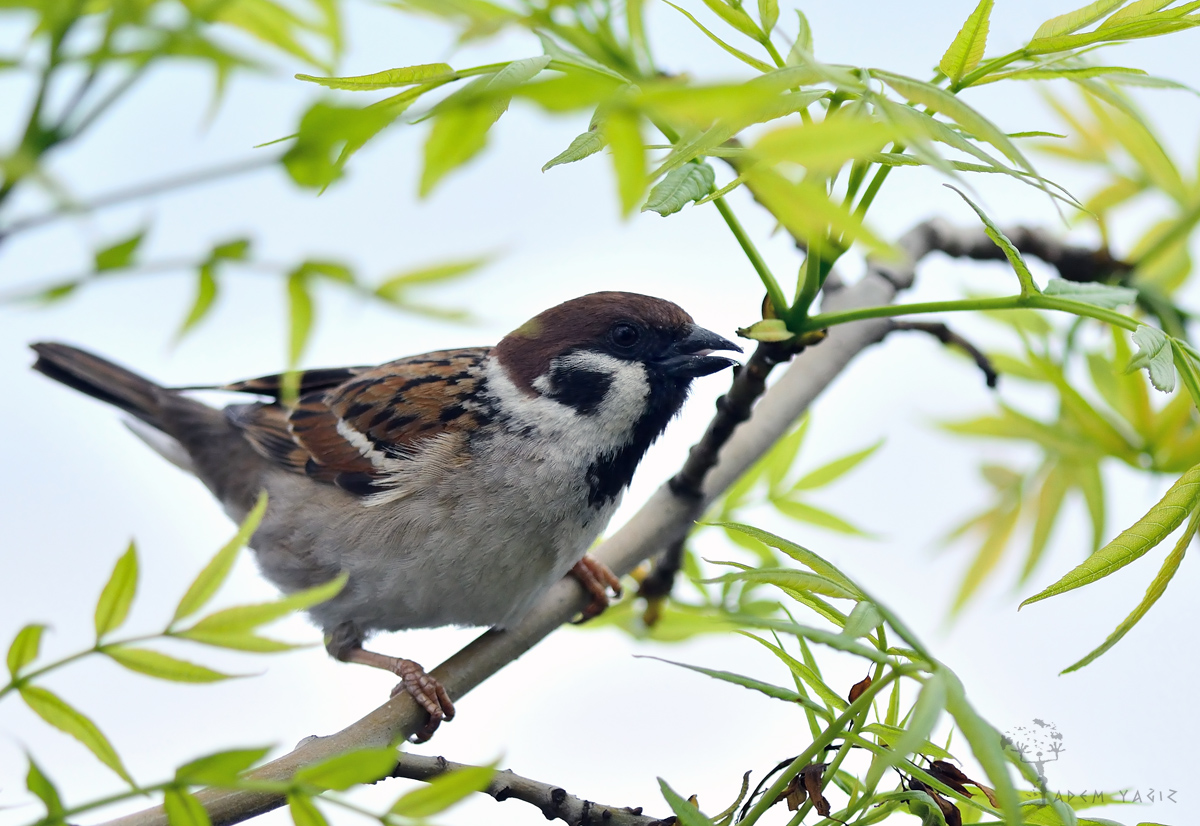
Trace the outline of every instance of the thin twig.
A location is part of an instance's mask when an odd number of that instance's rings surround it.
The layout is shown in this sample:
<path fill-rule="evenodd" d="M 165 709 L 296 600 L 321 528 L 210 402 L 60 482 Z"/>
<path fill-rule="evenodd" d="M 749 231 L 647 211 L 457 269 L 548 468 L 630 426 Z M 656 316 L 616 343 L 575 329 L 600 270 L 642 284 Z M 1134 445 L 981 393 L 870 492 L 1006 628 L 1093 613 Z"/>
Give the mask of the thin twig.
<path fill-rule="evenodd" d="M 994 389 L 997 385 L 998 379 L 998 374 L 987 355 L 977 348 L 968 340 L 951 330 L 946 324 L 938 322 L 920 322 L 894 321 L 891 328 L 895 331 L 914 331 L 923 332 L 935 337 L 944 345 L 957 347 L 969 355 L 984 374 L 987 386 Z"/>
<path fill-rule="evenodd" d="M 572 826 L 603 823 L 607 826 L 654 826 L 664 821 L 642 814 L 642 807 L 619 807 L 596 803 L 578 797 L 555 785 L 523 777 L 508 770 L 496 772 L 488 787 L 482 791 L 498 801 L 512 799 L 521 800 L 538 808 L 547 820 L 561 820 Z M 391 776 L 424 781 L 429 781 L 447 772 L 469 767 L 440 757 L 403 753 Z"/>

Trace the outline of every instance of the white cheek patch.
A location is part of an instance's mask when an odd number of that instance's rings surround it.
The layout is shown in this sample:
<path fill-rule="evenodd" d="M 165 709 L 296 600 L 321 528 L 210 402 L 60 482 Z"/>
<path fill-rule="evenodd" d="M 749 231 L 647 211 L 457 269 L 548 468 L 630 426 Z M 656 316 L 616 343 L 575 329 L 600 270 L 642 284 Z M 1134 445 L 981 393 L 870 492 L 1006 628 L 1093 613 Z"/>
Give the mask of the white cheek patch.
<path fill-rule="evenodd" d="M 532 397 L 520 391 L 498 362 L 488 364 L 487 377 L 489 390 L 518 426 L 533 426 L 544 434 L 560 437 L 572 451 L 593 457 L 622 447 L 630 440 L 634 427 L 644 413 L 650 389 L 644 365 L 597 352 L 581 351 L 554 359 L 552 369 L 577 369 L 603 373 L 611 377 L 611 384 L 593 413 L 581 414 L 574 408 L 548 397 L 552 389 L 549 375 L 543 375 L 534 380 L 533 387 L 540 395 Z"/>

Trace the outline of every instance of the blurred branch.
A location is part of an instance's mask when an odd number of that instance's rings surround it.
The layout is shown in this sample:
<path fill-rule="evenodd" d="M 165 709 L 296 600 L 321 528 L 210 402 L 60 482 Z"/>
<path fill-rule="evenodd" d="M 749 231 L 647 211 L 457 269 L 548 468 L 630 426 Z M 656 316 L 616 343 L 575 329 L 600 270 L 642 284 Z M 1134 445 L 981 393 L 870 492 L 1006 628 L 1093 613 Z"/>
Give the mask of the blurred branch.
<path fill-rule="evenodd" d="M 48 224 L 74 214 L 88 213 L 147 197 L 190 187 L 259 170 L 275 165 L 279 159 L 276 154 L 240 161 L 121 189 L 78 204 L 68 203 L 59 208 L 17 220 L 5 227 L 0 227 L 0 243 L 20 232 Z"/>
<path fill-rule="evenodd" d="M 682 539 L 705 509 L 779 440 L 812 403 L 861 351 L 883 339 L 891 327 L 887 320 L 870 320 L 837 326 L 825 341 L 797 356 L 782 377 L 760 397 L 747 422 L 735 427 L 717 426 L 726 414 L 719 412 L 704 439 L 690 454 L 688 464 L 715 462 L 689 495 L 678 495 L 670 482 L 661 486 L 632 518 L 598 547 L 593 554 L 619 575 L 626 574 L 643 560 Z M 567 577 L 550 588 L 522 621 L 506 631 L 488 630 L 431 672 L 456 700 L 462 697 L 577 614 L 590 598 L 576 581 Z M 408 737 L 425 723 L 425 714 L 408 695 L 402 693 L 337 734 L 306 741 L 290 753 L 250 773 L 252 779 L 284 782 L 302 767 L 350 750 L 391 745 Z M 870 262 L 866 276 L 850 287 L 831 275 L 824 289 L 824 308 L 837 310 L 891 303 L 898 291 L 911 286 L 917 263 L 955 231 L 942 221 L 923 223 L 898 239 L 906 258 L 888 263 Z M 281 806 L 285 801 L 278 792 L 206 789 L 197 793 L 215 826 L 237 823 Z M 109 826 L 169 826 L 161 805 L 110 822 Z M 744 368 L 735 379 L 735 386 L 746 386 L 754 375 Z"/>
<path fill-rule="evenodd" d="M 968 354 L 984 374 L 988 388 L 996 388 L 999 375 L 986 355 L 969 341 L 951 330 L 946 324 L 938 322 L 915 322 L 895 321 L 892 325 L 893 331 L 913 331 L 924 332 L 936 338 L 944 345 L 957 347 Z"/>
<path fill-rule="evenodd" d="M 1096 248 L 1070 245 L 1043 229 L 1018 226 L 1004 229 L 1005 234 L 1020 252 L 1036 257 L 1055 268 L 1064 280 L 1079 282 L 1103 281 L 1113 276 L 1122 277 L 1134 269 L 1131 264 L 1114 258 L 1106 247 Z M 990 239 L 982 228 L 959 229 L 945 236 L 944 242 L 935 249 L 951 256 L 980 260 L 1006 260 L 1003 250 Z"/>
<path fill-rule="evenodd" d="M 548 821 L 558 819 L 572 826 L 601 822 L 609 826 L 653 826 L 664 821 L 642 814 L 642 808 L 617 807 L 594 803 L 570 794 L 560 787 L 519 776 L 509 770 L 497 771 L 489 786 L 482 791 L 498 801 L 513 799 L 524 801 L 537 807 Z M 429 781 L 447 772 L 470 767 L 440 757 L 402 753 L 391 776 L 424 781 Z"/>

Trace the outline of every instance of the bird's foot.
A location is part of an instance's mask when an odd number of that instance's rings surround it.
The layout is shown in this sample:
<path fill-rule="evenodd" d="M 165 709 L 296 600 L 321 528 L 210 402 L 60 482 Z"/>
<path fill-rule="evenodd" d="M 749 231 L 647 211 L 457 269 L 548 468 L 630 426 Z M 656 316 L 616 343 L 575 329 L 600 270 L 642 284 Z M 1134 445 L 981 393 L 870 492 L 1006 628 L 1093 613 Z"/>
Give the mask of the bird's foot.
<path fill-rule="evenodd" d="M 570 575 L 575 577 L 592 597 L 591 601 L 583 610 L 579 619 L 574 621 L 577 624 L 588 621 L 602 613 L 610 605 L 609 593 L 610 589 L 615 599 L 623 595 L 619 579 L 606 565 L 590 555 L 586 555 L 569 571 Z"/>
<path fill-rule="evenodd" d="M 429 718 L 424 727 L 413 735 L 414 742 L 421 743 L 430 739 L 443 720 L 452 720 L 455 714 L 455 708 L 446 690 L 439 681 L 432 677 L 415 661 L 400 658 L 396 658 L 391 670 L 402 679 L 392 690 L 391 696 L 394 697 L 401 693 L 407 693 L 428 713 Z"/>

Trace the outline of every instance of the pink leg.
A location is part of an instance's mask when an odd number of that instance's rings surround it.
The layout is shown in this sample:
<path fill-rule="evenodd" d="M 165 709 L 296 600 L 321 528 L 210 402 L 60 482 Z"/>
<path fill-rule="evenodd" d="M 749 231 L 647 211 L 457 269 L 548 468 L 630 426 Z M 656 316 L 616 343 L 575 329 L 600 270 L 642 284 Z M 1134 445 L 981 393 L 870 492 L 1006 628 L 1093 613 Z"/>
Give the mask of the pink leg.
<path fill-rule="evenodd" d="M 452 720 L 455 714 L 454 706 L 445 688 L 435 679 L 425 672 L 419 664 L 411 660 L 384 655 L 355 646 L 341 653 L 338 658 L 344 661 L 362 664 L 390 671 L 400 677 L 401 681 L 392 691 L 393 697 L 402 692 L 408 693 L 429 715 L 427 723 L 415 736 L 416 742 L 424 742 L 430 739 L 443 720 Z"/>
<path fill-rule="evenodd" d="M 610 603 L 608 592 L 610 588 L 615 598 L 621 597 L 622 591 L 619 579 L 607 566 L 590 555 L 586 555 L 568 572 L 579 581 L 591 596 L 592 600 L 584 609 L 579 622 L 584 622 L 597 616 L 607 608 Z"/>

